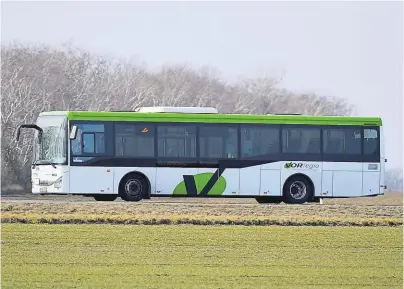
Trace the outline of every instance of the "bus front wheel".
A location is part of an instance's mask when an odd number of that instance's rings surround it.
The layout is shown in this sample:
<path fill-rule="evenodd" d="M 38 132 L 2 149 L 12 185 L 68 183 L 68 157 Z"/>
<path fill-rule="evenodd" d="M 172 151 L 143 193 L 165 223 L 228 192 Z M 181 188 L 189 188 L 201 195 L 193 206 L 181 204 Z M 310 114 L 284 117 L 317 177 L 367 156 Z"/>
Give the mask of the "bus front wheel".
<path fill-rule="evenodd" d="M 147 191 L 148 189 L 148 184 L 146 179 L 142 176 L 138 174 L 130 174 L 123 179 L 122 180 L 120 184 L 119 193 L 122 199 L 126 201 L 136 201 L 136 202 L 141 200 Z"/>

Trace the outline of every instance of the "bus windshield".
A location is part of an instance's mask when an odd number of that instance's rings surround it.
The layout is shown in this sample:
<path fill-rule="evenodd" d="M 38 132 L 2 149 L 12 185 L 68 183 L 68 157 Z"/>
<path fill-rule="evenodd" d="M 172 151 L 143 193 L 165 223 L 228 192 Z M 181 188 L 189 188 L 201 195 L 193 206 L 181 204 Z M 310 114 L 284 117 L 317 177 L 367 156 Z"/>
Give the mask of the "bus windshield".
<path fill-rule="evenodd" d="M 41 141 L 39 141 L 39 135 L 38 131 L 35 131 L 35 138 L 33 150 L 33 164 L 38 165 L 42 164 L 47 165 L 65 164 L 67 161 L 67 121 L 66 117 L 62 116 L 40 116 L 38 119 L 37 124 L 43 131 Z"/>

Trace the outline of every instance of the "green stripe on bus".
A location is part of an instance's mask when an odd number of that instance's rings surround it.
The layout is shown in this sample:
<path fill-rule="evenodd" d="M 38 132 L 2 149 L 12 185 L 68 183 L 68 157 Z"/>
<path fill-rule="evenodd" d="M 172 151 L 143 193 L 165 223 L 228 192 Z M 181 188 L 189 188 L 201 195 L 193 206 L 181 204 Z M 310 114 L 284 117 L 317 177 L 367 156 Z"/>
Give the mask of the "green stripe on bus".
<path fill-rule="evenodd" d="M 153 113 L 119 112 L 67 112 L 68 120 L 96 121 L 118 121 L 157 122 L 189 122 L 212 123 L 234 123 L 257 124 L 297 124 L 320 125 L 368 125 L 381 126 L 382 122 L 381 118 L 375 117 L 329 116 L 286 115 L 260 115 L 238 114 L 193 114 L 171 113 Z"/>

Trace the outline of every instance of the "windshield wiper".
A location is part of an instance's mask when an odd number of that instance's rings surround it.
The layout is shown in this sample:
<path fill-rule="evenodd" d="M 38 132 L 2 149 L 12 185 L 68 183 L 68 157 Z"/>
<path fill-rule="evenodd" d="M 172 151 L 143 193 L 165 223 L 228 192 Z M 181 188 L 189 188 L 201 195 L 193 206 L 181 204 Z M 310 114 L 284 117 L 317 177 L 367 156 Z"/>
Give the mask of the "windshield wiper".
<path fill-rule="evenodd" d="M 44 163 L 52 165 L 53 168 L 56 168 L 56 165 L 52 162 L 48 160 L 37 160 L 35 161 L 31 164 L 35 167 L 37 164 L 38 166 L 38 162 L 44 162 Z"/>
<path fill-rule="evenodd" d="M 52 162 L 48 160 L 46 160 L 42 161 L 48 164 L 52 165 L 53 168 L 56 168 L 56 165 Z"/>

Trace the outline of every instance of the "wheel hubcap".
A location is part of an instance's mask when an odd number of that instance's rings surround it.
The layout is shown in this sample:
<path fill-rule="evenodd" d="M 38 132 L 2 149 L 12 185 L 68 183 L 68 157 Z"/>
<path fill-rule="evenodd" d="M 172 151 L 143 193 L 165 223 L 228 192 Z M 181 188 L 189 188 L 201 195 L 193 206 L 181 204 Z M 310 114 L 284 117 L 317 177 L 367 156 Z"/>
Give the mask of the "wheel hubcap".
<path fill-rule="evenodd" d="M 128 195 L 134 196 L 139 194 L 142 190 L 142 184 L 137 180 L 130 180 L 126 183 L 125 188 L 125 190 Z"/>
<path fill-rule="evenodd" d="M 305 184 L 303 182 L 299 181 L 294 181 L 290 187 L 290 195 L 295 199 L 301 199 L 305 197 L 307 193 L 307 189 Z"/>

